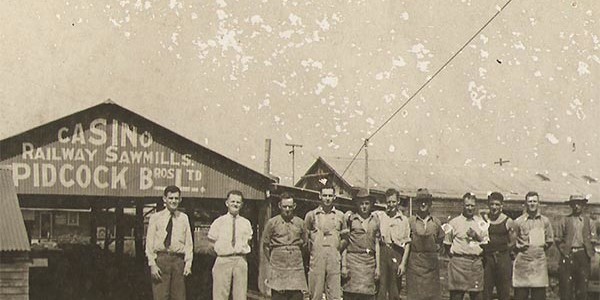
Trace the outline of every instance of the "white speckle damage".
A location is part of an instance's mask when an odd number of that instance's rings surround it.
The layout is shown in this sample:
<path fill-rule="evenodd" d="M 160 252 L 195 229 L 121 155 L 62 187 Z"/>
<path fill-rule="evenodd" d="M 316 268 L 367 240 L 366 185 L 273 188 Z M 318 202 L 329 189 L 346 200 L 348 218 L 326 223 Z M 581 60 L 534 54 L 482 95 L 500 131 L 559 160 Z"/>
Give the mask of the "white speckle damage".
<path fill-rule="evenodd" d="M 287 134 L 286 132 L 285 137 L 288 141 L 291 141 L 292 139 L 291 135 L 288 133 Z"/>
<path fill-rule="evenodd" d="M 545 136 L 546 139 L 552 144 L 558 144 L 559 142 L 558 137 L 557 139 L 555 135 L 551 133 L 547 133 Z"/>
<path fill-rule="evenodd" d="M 326 15 L 323 20 L 316 20 L 317 25 L 318 24 L 322 31 L 328 31 L 330 28 L 330 24 Z"/>
<path fill-rule="evenodd" d="M 396 149 L 394 145 L 390 145 L 389 144 L 388 151 L 392 153 L 395 152 L 395 148 Z"/>
<path fill-rule="evenodd" d="M 570 103 L 569 104 L 570 110 L 567 110 L 567 115 L 572 115 L 574 110 L 576 116 L 579 120 L 583 120 L 587 117 L 583 110 L 583 103 L 577 98 L 576 98 Z"/>
<path fill-rule="evenodd" d="M 587 74 L 590 74 L 589 67 L 590 66 L 586 63 L 582 61 L 579 61 L 578 66 L 577 72 L 578 72 L 580 76 L 583 76 Z"/>
<path fill-rule="evenodd" d="M 326 76 L 321 78 L 321 82 L 317 84 L 317 88 L 315 89 L 315 93 L 318 95 L 322 93 L 325 87 L 330 86 L 328 87 L 334 88 L 337 86 L 338 82 L 338 77 L 330 73 Z"/>
<path fill-rule="evenodd" d="M 292 13 L 288 16 L 290 23 L 295 26 L 299 26 L 302 25 L 302 19 L 298 16 Z"/>
<path fill-rule="evenodd" d="M 433 56 L 428 49 L 426 49 L 424 45 L 420 43 L 413 45 L 410 50 L 407 51 L 416 55 L 417 61 L 417 69 L 421 71 L 422 72 L 428 72 L 428 65 L 431 62 L 423 59 L 428 58 L 434 57 Z"/>
<path fill-rule="evenodd" d="M 254 25 L 260 24 L 264 22 L 264 21 L 260 15 L 255 15 L 250 18 L 250 21 L 253 26 Z"/>
<path fill-rule="evenodd" d="M 478 86 L 474 81 L 470 81 L 468 84 L 468 90 L 470 98 L 472 102 L 472 105 L 475 106 L 480 110 L 482 109 L 482 101 L 487 99 L 491 99 L 495 97 L 495 95 L 493 94 L 489 94 L 483 85 Z"/>
<path fill-rule="evenodd" d="M 418 151 L 418 155 L 423 156 L 427 156 L 428 154 L 428 153 L 427 149 L 423 148 L 425 149 L 422 149 Z"/>

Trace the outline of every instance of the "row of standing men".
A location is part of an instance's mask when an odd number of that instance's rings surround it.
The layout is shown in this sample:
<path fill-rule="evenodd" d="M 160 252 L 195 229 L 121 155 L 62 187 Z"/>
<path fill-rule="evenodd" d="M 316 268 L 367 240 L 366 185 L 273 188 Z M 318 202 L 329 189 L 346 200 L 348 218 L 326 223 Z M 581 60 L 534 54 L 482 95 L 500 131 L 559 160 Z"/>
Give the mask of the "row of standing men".
<path fill-rule="evenodd" d="M 432 195 L 425 189 L 419 189 L 415 198 L 417 210 L 414 216 L 406 217 L 399 208 L 399 193 L 393 189 L 386 191 L 386 211 L 372 211 L 374 200 L 366 190 L 360 190 L 353 199 L 357 209 L 353 212 L 344 213 L 334 208 L 335 190 L 332 186 L 323 186 L 320 191 L 320 206 L 306 214 L 304 220 L 294 215 L 296 204 L 291 195 L 283 194 L 279 202 L 281 214 L 270 219 L 265 226 L 261 244 L 269 262 L 266 284 L 271 290 L 272 299 L 301 299 L 307 290 L 311 300 L 321 300 L 324 294 L 328 300 L 345 299 L 400 299 L 402 276 L 406 276 L 407 299 L 441 299 L 439 252 L 443 248 L 450 258 L 448 266 L 448 288 L 451 299 L 463 299 L 466 292 L 472 300 L 491 299 L 494 286 L 499 299 L 510 299 L 511 285 L 516 299 L 545 299 L 548 282 L 546 251 L 555 241 L 561 254 L 560 269 L 560 283 L 561 299 L 586 299 L 592 247 L 590 219 L 581 212 L 587 200 L 582 197 L 571 197 L 568 202 L 574 212 L 561 221 L 555 234 L 548 218 L 539 213 L 539 194 L 530 191 L 526 196 L 525 213 L 513 221 L 502 212 L 503 195 L 494 191 L 488 197 L 489 214 L 482 216 L 476 214 L 476 196 L 470 193 L 463 195 L 463 213 L 445 224 L 430 214 Z M 146 253 L 152 276 L 154 299 L 185 299 L 185 286 L 183 278 L 191 273 L 192 253 L 191 233 L 186 215 L 176 210 L 181 200 L 181 191 L 175 185 L 165 188 L 163 198 L 167 209 L 153 215 L 150 219 L 147 236 Z M 246 256 L 251 251 L 252 228 L 250 222 L 238 214 L 244 202 L 240 191 L 230 191 L 225 202 L 229 212 L 213 221 L 208 233 L 211 252 L 217 257 L 213 269 L 213 300 L 227 300 L 231 295 L 234 300 L 246 299 L 248 270 Z M 305 256 L 309 256 L 308 282 L 305 273 Z M 510 253 L 517 253 L 513 264 Z"/>

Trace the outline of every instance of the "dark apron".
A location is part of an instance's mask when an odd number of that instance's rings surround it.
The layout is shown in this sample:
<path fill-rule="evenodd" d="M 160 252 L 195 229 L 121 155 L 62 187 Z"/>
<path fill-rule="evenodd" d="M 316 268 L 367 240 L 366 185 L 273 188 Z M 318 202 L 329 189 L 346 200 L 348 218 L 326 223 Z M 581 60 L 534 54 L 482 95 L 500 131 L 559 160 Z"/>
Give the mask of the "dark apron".
<path fill-rule="evenodd" d="M 343 291 L 345 292 L 361 294 L 374 295 L 376 294 L 375 273 L 376 263 L 374 253 L 346 253 L 346 259 L 349 277 L 343 286 Z"/>
<path fill-rule="evenodd" d="M 304 268 L 302 253 L 298 246 L 285 246 L 272 249 L 270 255 L 270 273 L 266 285 L 270 288 L 278 291 L 291 290 L 307 290 L 307 286 Z"/>
<path fill-rule="evenodd" d="M 439 272 L 439 265 L 437 249 L 433 235 L 422 235 L 414 234 L 412 238 L 411 249 L 408 260 L 406 280 L 407 280 L 407 299 L 416 300 L 437 300 L 441 299 L 441 292 Z"/>

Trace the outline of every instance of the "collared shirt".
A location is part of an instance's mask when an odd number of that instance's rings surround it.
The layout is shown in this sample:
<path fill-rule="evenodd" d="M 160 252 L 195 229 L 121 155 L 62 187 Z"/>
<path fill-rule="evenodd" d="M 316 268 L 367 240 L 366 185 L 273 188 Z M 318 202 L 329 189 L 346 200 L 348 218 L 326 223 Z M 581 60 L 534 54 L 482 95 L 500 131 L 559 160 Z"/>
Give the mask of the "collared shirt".
<path fill-rule="evenodd" d="M 353 213 L 348 217 L 349 237 L 348 252 L 358 251 L 362 252 L 368 250 L 374 253 L 375 247 L 376 236 L 379 226 L 377 218 L 374 214 L 368 215 L 370 217 L 364 218 L 357 213 Z"/>
<path fill-rule="evenodd" d="M 416 214 L 409 218 L 409 224 L 412 217 L 414 220 L 414 228 L 411 228 L 412 232 L 412 235 L 433 235 L 437 243 L 441 243 L 443 241 L 445 234 L 441 227 L 441 222 L 437 219 L 430 215 L 427 215 L 424 219 Z"/>
<path fill-rule="evenodd" d="M 253 233 L 252 227 L 250 221 L 239 215 L 235 217 L 228 213 L 217 218 L 211 225 L 209 229 L 208 236 L 209 239 L 214 242 L 214 249 L 218 256 L 237 254 L 247 254 L 251 251 L 249 243 L 252 239 Z M 235 242 L 233 247 L 232 245 L 233 223 L 235 220 Z"/>
<path fill-rule="evenodd" d="M 553 230 L 550 222 L 548 218 L 542 215 L 538 211 L 535 216 L 530 216 L 526 211 L 514 221 L 514 226 L 516 237 L 516 244 L 517 248 L 522 248 L 525 246 L 543 246 L 547 243 L 553 242 L 554 238 Z"/>
<path fill-rule="evenodd" d="M 411 241 L 410 232 L 410 225 L 407 217 L 404 216 L 401 211 L 397 211 L 395 215 L 391 217 L 386 213 L 384 212 L 379 213 L 380 237 L 381 241 L 387 244 L 393 243 L 401 247 L 403 247 Z"/>
<path fill-rule="evenodd" d="M 480 216 L 475 215 L 471 218 L 467 218 L 462 214 L 449 221 L 450 229 L 446 233 L 444 241 L 444 244 L 451 245 L 450 252 L 457 255 L 480 255 L 483 250 L 480 245 L 489 242 L 489 237 L 487 227 L 487 223 Z M 468 236 L 467 233 L 469 229 L 473 229 L 482 241 L 478 241 L 473 238 Z"/>
<path fill-rule="evenodd" d="M 347 225 L 344 219 L 344 214 L 340 211 L 334 208 L 326 213 L 320 205 L 319 207 L 307 213 L 305 217 L 305 226 L 309 236 L 313 249 L 316 247 L 328 247 L 339 248 L 341 239 L 346 239 L 348 232 Z"/>
<path fill-rule="evenodd" d="M 571 247 L 582 247 L 584 246 L 583 235 L 583 218 L 580 216 L 570 216 L 573 220 L 574 230 L 574 234 L 572 243 Z"/>
<path fill-rule="evenodd" d="M 188 217 L 185 213 L 177 211 L 173 214 L 173 223 L 170 248 L 165 248 L 164 241 L 167 235 L 166 228 L 171 215 L 168 209 L 155 213 L 150 217 L 149 222 L 146 239 L 146 255 L 148 259 L 148 266 L 156 265 L 157 252 L 164 251 L 179 253 L 183 253 L 186 267 L 191 267 L 193 256 L 193 247 L 192 236 L 190 227 Z"/>
<path fill-rule="evenodd" d="M 297 246 L 301 247 L 305 244 L 306 234 L 305 235 L 304 221 L 295 215 L 291 220 L 287 221 L 280 215 L 278 215 L 268 220 L 264 228 L 263 239 L 263 244 L 267 244 L 271 248 L 283 246 Z"/>

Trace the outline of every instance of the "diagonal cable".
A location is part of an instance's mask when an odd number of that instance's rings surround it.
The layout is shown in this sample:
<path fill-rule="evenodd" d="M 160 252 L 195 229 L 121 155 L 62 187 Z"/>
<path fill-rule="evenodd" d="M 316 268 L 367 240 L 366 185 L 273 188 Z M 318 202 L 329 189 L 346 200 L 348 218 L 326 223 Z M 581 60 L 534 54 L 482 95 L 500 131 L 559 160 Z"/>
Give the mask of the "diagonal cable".
<path fill-rule="evenodd" d="M 512 2 L 512 0 L 508 0 L 482 27 L 478 30 L 460 47 L 458 51 L 449 58 L 437 71 L 414 92 L 399 108 L 395 110 L 393 114 L 380 125 L 372 134 L 367 137 L 350 162 L 343 171 L 341 175 L 343 177 L 347 171 L 354 162 L 362 150 L 367 144 L 370 139 L 371 139 L 384 127 L 405 107 L 440 73 L 444 70 L 446 66 L 464 50 L 486 27 Z"/>

